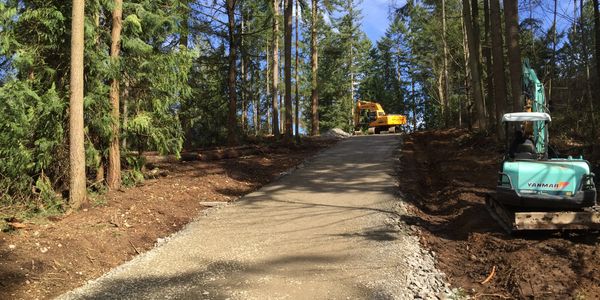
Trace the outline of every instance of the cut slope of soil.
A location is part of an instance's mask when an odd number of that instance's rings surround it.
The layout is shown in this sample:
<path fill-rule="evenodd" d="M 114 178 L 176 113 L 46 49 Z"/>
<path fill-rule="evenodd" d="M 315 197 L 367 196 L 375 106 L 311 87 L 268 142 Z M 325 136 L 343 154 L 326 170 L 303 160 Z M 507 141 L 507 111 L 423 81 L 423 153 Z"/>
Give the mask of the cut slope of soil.
<path fill-rule="evenodd" d="M 91 207 L 61 218 L 25 224 L 25 228 L 10 232 L 0 232 L 0 299 L 25 299 L 50 298 L 81 285 L 86 281 L 98 277 L 112 268 L 153 247 L 164 238 L 177 231 L 194 218 L 212 202 L 228 202 L 259 188 L 321 149 L 332 144 L 331 140 L 306 140 L 301 147 L 270 147 L 257 154 L 230 159 L 156 164 L 163 178 L 148 180 L 141 186 L 120 191 L 111 192 L 105 195 Z"/>
<path fill-rule="evenodd" d="M 421 232 L 421 244 L 437 253 L 438 267 L 445 272 L 453 286 L 462 288 L 473 296 L 488 298 L 523 298 L 556 299 L 574 298 L 597 299 L 600 295 L 600 235 L 596 232 L 569 233 L 553 232 L 520 233 L 515 236 L 508 236 L 486 212 L 484 201 L 485 194 L 492 191 L 495 186 L 503 149 L 488 137 L 473 135 L 464 130 L 455 130 L 419 132 L 407 136 L 404 144 L 399 175 L 401 190 L 412 206 L 415 216 L 406 220 Z M 489 281 L 482 285 L 493 269 L 495 273 Z"/>

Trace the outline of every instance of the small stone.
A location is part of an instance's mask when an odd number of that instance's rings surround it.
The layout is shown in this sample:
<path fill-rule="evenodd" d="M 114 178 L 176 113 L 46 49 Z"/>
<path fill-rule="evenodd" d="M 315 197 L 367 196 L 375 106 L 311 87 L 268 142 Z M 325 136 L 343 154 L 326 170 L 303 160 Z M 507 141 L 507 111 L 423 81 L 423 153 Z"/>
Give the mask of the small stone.
<path fill-rule="evenodd" d="M 12 249 L 11 250 L 16 248 L 16 245 L 12 244 L 11 243 L 8 247 L 10 248 L 8 249 Z"/>
<path fill-rule="evenodd" d="M 207 291 L 205 291 L 201 294 L 206 295 L 208 295 L 211 294 Z"/>
<path fill-rule="evenodd" d="M 48 248 L 47 247 L 43 247 L 41 248 L 40 249 L 41 253 L 45 253 L 48 252 Z"/>

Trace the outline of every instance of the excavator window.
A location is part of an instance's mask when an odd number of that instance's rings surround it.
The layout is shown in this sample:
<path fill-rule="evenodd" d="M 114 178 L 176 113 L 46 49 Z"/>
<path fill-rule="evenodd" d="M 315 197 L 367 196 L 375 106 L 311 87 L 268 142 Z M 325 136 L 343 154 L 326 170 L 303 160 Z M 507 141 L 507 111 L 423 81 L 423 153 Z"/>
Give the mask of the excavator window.
<path fill-rule="evenodd" d="M 368 112 L 368 118 L 370 122 L 375 121 L 377 118 L 377 112 Z"/>
<path fill-rule="evenodd" d="M 509 153 L 509 157 L 517 159 L 535 159 L 537 155 L 535 148 L 530 136 L 525 132 L 522 127 L 517 129 L 516 129 L 513 136 L 513 140 L 510 146 Z"/>

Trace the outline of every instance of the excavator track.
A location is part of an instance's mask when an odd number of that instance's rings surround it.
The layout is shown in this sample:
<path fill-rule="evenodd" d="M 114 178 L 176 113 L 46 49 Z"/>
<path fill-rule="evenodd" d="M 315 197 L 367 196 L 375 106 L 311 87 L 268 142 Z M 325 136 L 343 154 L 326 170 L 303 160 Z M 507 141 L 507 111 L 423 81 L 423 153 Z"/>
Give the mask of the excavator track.
<path fill-rule="evenodd" d="M 485 199 L 486 205 L 486 209 L 492 218 L 509 234 L 511 234 L 517 230 L 514 226 L 514 214 L 503 205 L 497 201 L 495 199 L 493 194 L 487 193 Z"/>
<path fill-rule="evenodd" d="M 492 217 L 507 233 L 511 234 L 517 231 L 530 230 L 600 230 L 600 206 L 596 206 L 585 209 L 581 211 L 516 211 L 507 207 L 496 200 L 493 194 L 486 195 L 486 208 Z"/>

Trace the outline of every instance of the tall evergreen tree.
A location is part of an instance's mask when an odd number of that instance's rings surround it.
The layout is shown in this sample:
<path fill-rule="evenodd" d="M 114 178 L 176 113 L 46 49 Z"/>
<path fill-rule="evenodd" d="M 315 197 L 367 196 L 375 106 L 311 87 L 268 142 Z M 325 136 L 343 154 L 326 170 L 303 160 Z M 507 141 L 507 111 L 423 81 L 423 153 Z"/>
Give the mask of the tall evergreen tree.
<path fill-rule="evenodd" d="M 315 136 L 319 134 L 319 118 L 318 109 L 319 105 L 318 76 L 318 56 L 317 35 L 318 21 L 319 19 L 318 0 L 312 0 L 312 4 L 311 23 L 311 135 Z"/>
<path fill-rule="evenodd" d="M 519 28 L 518 5 L 518 0 L 505 0 L 504 3 L 505 31 L 505 40 L 506 40 L 509 65 L 511 89 L 511 95 L 513 106 L 513 111 L 517 112 L 523 110 L 523 103 L 521 103 L 521 58 L 519 42 Z"/>
<path fill-rule="evenodd" d="M 236 84 L 237 76 L 237 52 L 238 46 L 237 42 L 236 21 L 235 13 L 237 0 L 226 0 L 226 8 L 228 21 L 229 61 L 228 86 L 229 92 L 228 119 L 228 135 L 227 139 L 229 145 L 233 145 L 237 143 L 237 97 L 237 88 Z"/>
<path fill-rule="evenodd" d="M 497 123 L 496 130 L 498 136 L 502 136 L 503 132 L 502 124 L 500 121 L 505 112 L 506 102 L 506 90 L 505 67 L 503 49 L 503 44 L 501 30 L 501 21 L 499 0 L 490 0 L 491 37 L 491 45 L 493 61 L 492 63 L 494 96 L 495 96 L 494 103 L 495 101 Z"/>
<path fill-rule="evenodd" d="M 478 26 L 473 27 L 474 21 L 472 18 L 471 9 L 468 1 L 463 1 L 463 16 L 465 24 L 465 29 L 469 52 L 469 66 L 471 74 L 471 85 L 473 89 L 473 100 L 475 108 L 474 124 L 480 129 L 484 129 L 486 127 L 485 112 L 483 102 L 483 95 L 481 85 L 481 66 L 479 56 L 479 31 L 474 28 L 478 28 Z M 473 3 L 478 0 L 472 0 Z M 477 7 L 473 4 L 473 8 Z"/>
<path fill-rule="evenodd" d="M 84 88 L 84 10 L 85 0 L 73 0 L 71 34 L 71 57 L 70 90 L 69 122 L 70 160 L 70 168 L 69 201 L 71 208 L 78 209 L 86 200 L 86 181 L 85 162 L 83 108 Z"/>
<path fill-rule="evenodd" d="M 113 124 L 112 127 L 112 137 L 110 142 L 108 172 L 107 182 L 110 189 L 119 189 L 121 185 L 121 165 L 120 142 L 120 81 L 118 78 L 119 74 L 111 79 L 110 98 L 112 109 Z M 115 0 L 112 15 L 111 49 L 111 54 L 110 54 L 112 62 L 119 66 L 120 51 L 121 43 L 122 17 L 123 0 Z"/>
<path fill-rule="evenodd" d="M 285 137 L 287 141 L 290 141 L 293 134 L 292 122 L 292 94 L 291 96 L 292 80 L 291 75 L 292 63 L 291 59 L 292 53 L 292 22 L 293 4 L 293 0 L 284 0 L 284 55 L 285 63 L 284 67 L 285 89 Z"/>

